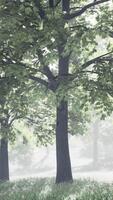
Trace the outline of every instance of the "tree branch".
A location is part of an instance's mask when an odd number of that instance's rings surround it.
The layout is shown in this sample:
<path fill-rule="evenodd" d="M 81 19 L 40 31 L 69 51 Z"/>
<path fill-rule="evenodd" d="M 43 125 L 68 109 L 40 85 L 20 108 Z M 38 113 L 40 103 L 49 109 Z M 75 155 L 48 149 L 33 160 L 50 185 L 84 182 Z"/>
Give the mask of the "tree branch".
<path fill-rule="evenodd" d="M 29 75 L 29 79 L 30 79 L 43 85 L 47 87 L 48 89 L 48 82 L 38 77 L 32 76 L 33 75 Z"/>
<path fill-rule="evenodd" d="M 45 66 L 41 69 L 43 70 L 40 70 L 43 74 L 47 76 L 48 80 L 50 81 L 55 79 L 55 77 L 48 66 Z"/>
<path fill-rule="evenodd" d="M 98 86 L 95 85 L 93 88 L 88 87 L 87 90 L 88 91 L 92 91 L 96 90 L 97 91 L 102 91 L 107 93 L 105 94 L 109 94 L 112 98 L 113 96 L 113 89 L 111 88 L 105 87 L 107 86 L 102 86 L 102 85 L 98 87 Z"/>
<path fill-rule="evenodd" d="M 92 7 L 109 1 L 111 0 L 99 0 L 97 1 L 93 1 L 93 2 L 86 5 L 79 10 L 78 10 L 75 12 L 71 14 L 66 14 L 64 17 L 65 19 L 70 20 L 81 15 L 86 11 Z"/>
<path fill-rule="evenodd" d="M 17 115 L 13 118 L 12 118 L 10 122 L 8 123 L 8 127 L 10 127 L 13 123 L 15 120 L 22 119 L 24 117 L 20 116 L 22 115 L 18 116 Z"/>
<path fill-rule="evenodd" d="M 62 0 L 58 0 L 55 5 L 55 7 L 57 7 L 61 1 Z"/>
<path fill-rule="evenodd" d="M 43 66 L 40 70 L 40 72 L 44 74 L 48 79 L 50 81 L 55 79 L 55 77 L 49 67 L 50 66 L 45 65 L 43 53 L 41 49 L 38 49 L 37 52 L 40 64 Z"/>
<path fill-rule="evenodd" d="M 29 122 L 33 124 L 38 125 L 39 123 L 38 119 L 36 122 L 34 119 L 33 119 L 29 117 L 24 118 Z M 38 116 L 40 119 L 42 118 Z"/>
<path fill-rule="evenodd" d="M 109 52 L 100 56 L 97 57 L 88 61 L 81 66 L 82 69 L 84 69 L 88 67 L 89 65 L 93 64 L 98 61 L 102 61 L 103 58 L 105 62 L 106 61 L 108 60 L 105 56 L 109 55 L 113 53 L 113 51 L 112 51 L 110 52 Z"/>

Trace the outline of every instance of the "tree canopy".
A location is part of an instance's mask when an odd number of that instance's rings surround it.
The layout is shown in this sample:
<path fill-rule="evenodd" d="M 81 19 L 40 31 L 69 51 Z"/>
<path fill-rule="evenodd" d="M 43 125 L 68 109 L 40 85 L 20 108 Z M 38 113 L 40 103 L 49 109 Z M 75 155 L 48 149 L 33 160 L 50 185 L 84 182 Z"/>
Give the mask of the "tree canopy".
<path fill-rule="evenodd" d="M 63 94 L 72 84 L 74 88 L 81 87 L 86 91 L 88 91 L 88 94 L 92 103 L 98 100 L 98 104 L 111 104 L 112 88 L 112 35 L 112 11 L 109 1 L 97 1 L 87 4 L 86 1 L 70 2 L 70 13 L 62 13 L 60 2 L 54 9 L 50 9 L 47 2 L 41 1 L 40 5 L 38 5 L 37 1 L 6 1 L 2 0 L 0 6 L 0 14 L 1 18 L 0 25 L 0 40 L 1 45 L 0 49 L 1 55 L 1 68 L 4 68 L 5 76 L 15 76 L 17 80 L 26 81 L 35 81 L 36 83 L 41 84 L 55 92 L 61 94 L 61 88 Z M 65 44 L 63 51 L 62 56 L 68 55 L 70 58 L 70 71 L 67 77 L 58 76 L 58 71 L 57 67 L 59 54 L 58 51 L 58 45 L 64 42 Z M 41 8 L 44 14 L 44 20 L 41 16 Z M 103 41 L 100 48 L 99 40 Z"/>

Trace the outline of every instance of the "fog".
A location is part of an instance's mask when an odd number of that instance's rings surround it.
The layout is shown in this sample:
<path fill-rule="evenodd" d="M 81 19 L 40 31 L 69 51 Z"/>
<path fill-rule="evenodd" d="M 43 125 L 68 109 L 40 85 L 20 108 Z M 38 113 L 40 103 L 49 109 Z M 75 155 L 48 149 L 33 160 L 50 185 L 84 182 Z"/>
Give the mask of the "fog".
<path fill-rule="evenodd" d="M 85 135 L 69 136 L 70 155 L 71 159 L 73 176 L 75 178 L 88 178 L 93 179 L 98 181 L 109 182 L 113 181 L 113 120 L 111 116 L 104 121 L 96 119 L 90 124 L 88 130 Z M 24 178 L 29 177 L 55 177 L 56 173 L 56 157 L 55 144 L 47 147 L 37 147 L 33 145 L 29 144 L 24 144 L 20 141 L 16 145 L 10 148 L 9 156 L 10 160 L 10 179 L 12 180 Z"/>

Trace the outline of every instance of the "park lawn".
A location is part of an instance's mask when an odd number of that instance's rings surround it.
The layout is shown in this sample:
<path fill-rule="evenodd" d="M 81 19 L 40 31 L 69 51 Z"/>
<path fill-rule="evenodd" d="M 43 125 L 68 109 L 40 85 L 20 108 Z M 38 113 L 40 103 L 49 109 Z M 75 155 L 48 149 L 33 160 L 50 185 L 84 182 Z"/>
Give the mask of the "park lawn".
<path fill-rule="evenodd" d="M 30 178 L 32 179 L 26 179 L 19 181 L 3 183 L 0 183 L 0 200 L 113 200 L 113 184 L 100 183 L 94 182 L 96 181 L 84 180 L 76 180 L 71 184 L 63 184 L 55 185 L 54 183 L 54 179 L 36 179 Z"/>

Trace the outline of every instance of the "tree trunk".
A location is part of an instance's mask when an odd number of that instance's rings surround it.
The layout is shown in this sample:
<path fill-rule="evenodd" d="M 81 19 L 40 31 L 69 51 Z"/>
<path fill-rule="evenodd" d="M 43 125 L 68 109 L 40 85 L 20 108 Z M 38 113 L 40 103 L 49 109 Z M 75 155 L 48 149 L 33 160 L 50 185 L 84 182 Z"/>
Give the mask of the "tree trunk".
<path fill-rule="evenodd" d="M 69 152 L 68 135 L 68 105 L 66 101 L 64 100 L 62 100 L 58 108 L 57 109 L 57 118 L 56 135 L 56 143 L 57 161 L 57 170 L 56 183 L 67 182 L 72 182 L 72 178 L 71 165 Z"/>
<path fill-rule="evenodd" d="M 0 141 L 0 181 L 4 181 L 9 180 L 9 168 L 8 153 L 8 141 L 5 139 L 3 137 Z"/>
<path fill-rule="evenodd" d="M 98 119 L 94 122 L 93 127 L 93 165 L 96 169 L 98 166 L 98 142 L 99 128 L 99 119 Z"/>
<path fill-rule="evenodd" d="M 65 93 L 64 95 L 64 99 L 63 97 L 57 108 L 57 113 L 56 130 L 56 152 L 57 164 L 57 168 L 56 183 L 68 182 L 72 182 L 72 175 L 70 157 L 69 152 L 68 135 L 68 103 L 65 99 Z M 69 56 L 63 57 L 62 58 L 63 47 L 59 48 L 59 78 L 61 77 L 63 81 L 63 76 L 65 80 L 65 77 L 68 76 L 69 59 Z"/>

